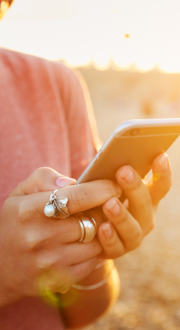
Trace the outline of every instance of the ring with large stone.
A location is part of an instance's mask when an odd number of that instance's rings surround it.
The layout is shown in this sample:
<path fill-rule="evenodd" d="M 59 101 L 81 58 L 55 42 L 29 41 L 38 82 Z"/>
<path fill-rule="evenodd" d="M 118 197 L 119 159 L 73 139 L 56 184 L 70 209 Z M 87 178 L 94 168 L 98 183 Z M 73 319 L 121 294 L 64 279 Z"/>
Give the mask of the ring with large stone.
<path fill-rule="evenodd" d="M 96 222 L 93 217 L 85 213 L 86 214 L 76 214 L 77 219 L 79 223 L 81 231 L 81 236 L 78 242 L 87 243 L 91 242 L 94 238 L 97 232 L 97 226 Z"/>
<path fill-rule="evenodd" d="M 44 214 L 48 217 L 65 218 L 70 216 L 67 206 L 68 198 L 66 197 L 58 197 L 57 198 L 56 193 L 58 190 L 56 190 L 50 194 L 49 202 L 47 203 L 46 204 L 44 208 Z"/>

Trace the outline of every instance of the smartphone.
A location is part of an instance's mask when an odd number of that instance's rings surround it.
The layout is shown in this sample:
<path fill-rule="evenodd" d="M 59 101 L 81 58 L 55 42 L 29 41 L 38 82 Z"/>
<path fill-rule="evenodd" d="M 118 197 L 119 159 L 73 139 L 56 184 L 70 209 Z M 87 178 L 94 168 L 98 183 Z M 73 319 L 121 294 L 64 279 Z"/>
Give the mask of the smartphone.
<path fill-rule="evenodd" d="M 178 118 L 166 119 L 131 120 L 124 122 L 117 127 L 111 135 L 79 178 L 75 184 L 101 179 L 106 179 L 115 180 L 115 174 L 118 168 L 124 165 L 131 165 L 143 179 L 151 169 L 153 160 L 160 154 L 166 152 L 167 150 L 180 135 L 180 119 Z"/>

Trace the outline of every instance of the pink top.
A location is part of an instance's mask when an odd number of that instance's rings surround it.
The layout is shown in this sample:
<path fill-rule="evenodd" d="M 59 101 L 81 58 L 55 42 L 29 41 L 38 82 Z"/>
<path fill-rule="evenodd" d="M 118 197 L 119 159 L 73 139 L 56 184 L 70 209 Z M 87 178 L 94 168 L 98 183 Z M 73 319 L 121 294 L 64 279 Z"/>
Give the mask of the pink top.
<path fill-rule="evenodd" d="M 43 59 L 3 49 L 0 49 L 0 106 L 1 110 L 0 129 L 0 206 L 17 185 L 17 184 L 29 176 L 36 168 L 45 166 L 51 167 L 60 173 L 75 178 L 79 176 L 90 161 L 94 155 L 95 150 L 84 97 L 80 84 L 75 75 L 66 67 L 63 64 L 51 62 Z M 0 329 L 7 330 L 36 330 L 63 329 L 62 321 L 59 316 L 59 311 L 47 304 L 39 298 L 24 298 L 26 299 L 6 307 L 0 311 Z"/>

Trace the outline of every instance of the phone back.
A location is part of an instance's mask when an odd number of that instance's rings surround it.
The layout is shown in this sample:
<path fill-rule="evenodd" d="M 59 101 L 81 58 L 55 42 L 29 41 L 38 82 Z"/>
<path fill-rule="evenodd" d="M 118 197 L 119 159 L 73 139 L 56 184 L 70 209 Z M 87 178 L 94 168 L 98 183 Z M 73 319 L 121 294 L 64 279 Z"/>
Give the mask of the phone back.
<path fill-rule="evenodd" d="M 180 134 L 180 120 L 178 119 L 166 120 L 135 120 L 124 123 L 117 128 L 103 146 L 90 164 L 78 180 L 77 183 L 87 182 L 99 179 L 109 179 L 114 180 L 117 169 L 124 165 L 130 165 L 135 169 L 142 178 L 144 178 L 151 168 L 152 162 L 158 155 L 167 151 L 167 150 Z"/>

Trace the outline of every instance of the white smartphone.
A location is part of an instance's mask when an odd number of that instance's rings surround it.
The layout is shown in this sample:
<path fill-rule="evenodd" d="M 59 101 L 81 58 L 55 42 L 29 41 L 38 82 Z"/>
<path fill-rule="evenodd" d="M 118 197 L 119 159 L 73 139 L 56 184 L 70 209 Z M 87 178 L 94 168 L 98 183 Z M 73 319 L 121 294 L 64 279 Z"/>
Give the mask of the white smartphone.
<path fill-rule="evenodd" d="M 131 120 L 124 122 L 117 127 L 108 139 L 82 174 L 77 181 L 76 184 L 101 179 L 106 179 L 115 180 L 115 173 L 117 169 L 124 165 L 129 165 L 133 167 L 142 178 L 144 178 L 151 168 L 153 160 L 160 154 L 166 152 L 167 150 L 178 137 L 180 134 L 180 119 L 178 118 L 166 119 Z"/>

